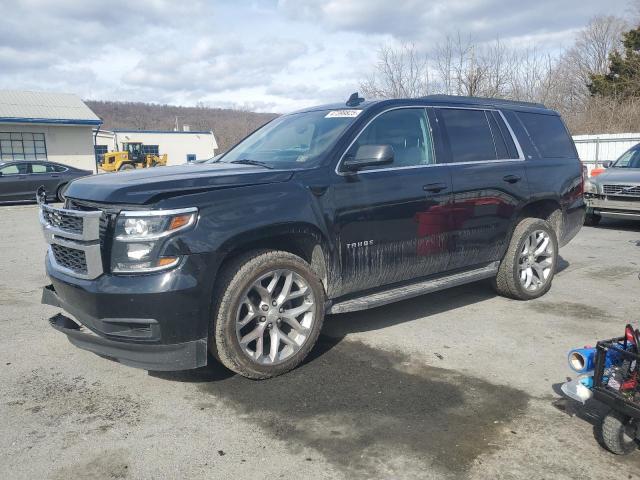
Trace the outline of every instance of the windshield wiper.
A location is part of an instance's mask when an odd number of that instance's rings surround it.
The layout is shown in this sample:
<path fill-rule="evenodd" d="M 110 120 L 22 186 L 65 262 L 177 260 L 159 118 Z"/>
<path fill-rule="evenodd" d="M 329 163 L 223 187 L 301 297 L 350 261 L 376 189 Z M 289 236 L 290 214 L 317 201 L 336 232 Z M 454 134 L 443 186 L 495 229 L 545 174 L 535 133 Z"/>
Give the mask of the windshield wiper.
<path fill-rule="evenodd" d="M 273 169 L 274 167 L 264 162 L 259 161 L 250 159 L 237 159 L 239 160 L 234 160 L 227 163 L 236 164 L 242 164 L 260 166 L 269 169 Z"/>

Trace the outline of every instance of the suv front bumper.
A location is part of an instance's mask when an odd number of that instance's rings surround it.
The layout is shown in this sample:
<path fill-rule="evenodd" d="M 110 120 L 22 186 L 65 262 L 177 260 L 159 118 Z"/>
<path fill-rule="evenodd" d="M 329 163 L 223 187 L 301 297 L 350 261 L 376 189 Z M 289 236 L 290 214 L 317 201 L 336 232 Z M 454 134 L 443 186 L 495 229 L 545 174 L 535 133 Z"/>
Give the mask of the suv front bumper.
<path fill-rule="evenodd" d="M 179 267 L 160 274 L 133 276 L 121 276 L 103 275 L 95 279 L 87 280 L 72 277 L 54 268 L 47 254 L 46 267 L 52 284 L 43 288 L 42 303 L 61 308 L 70 314 L 74 319 L 60 313 L 49 319 L 51 326 L 66 335 L 70 342 L 78 347 L 127 365 L 154 371 L 191 369 L 206 365 L 208 356 L 208 328 L 211 301 L 203 295 L 210 281 L 204 274 L 203 258 L 198 255 L 187 256 Z"/>

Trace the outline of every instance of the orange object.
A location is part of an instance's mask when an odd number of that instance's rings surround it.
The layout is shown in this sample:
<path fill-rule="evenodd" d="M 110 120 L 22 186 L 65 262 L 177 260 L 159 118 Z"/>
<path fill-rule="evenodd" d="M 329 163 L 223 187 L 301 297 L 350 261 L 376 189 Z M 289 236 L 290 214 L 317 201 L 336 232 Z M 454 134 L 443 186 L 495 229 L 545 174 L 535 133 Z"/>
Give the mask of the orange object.
<path fill-rule="evenodd" d="M 598 167 L 600 168 L 595 168 L 591 170 L 590 177 L 594 177 L 604 172 L 606 170 L 603 168 Z"/>

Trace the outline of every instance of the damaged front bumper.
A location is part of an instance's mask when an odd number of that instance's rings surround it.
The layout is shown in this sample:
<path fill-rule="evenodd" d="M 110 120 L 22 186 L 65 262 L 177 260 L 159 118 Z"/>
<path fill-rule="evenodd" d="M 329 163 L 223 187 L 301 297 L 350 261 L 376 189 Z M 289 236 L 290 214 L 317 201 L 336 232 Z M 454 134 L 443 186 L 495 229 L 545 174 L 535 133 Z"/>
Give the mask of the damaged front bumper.
<path fill-rule="evenodd" d="M 84 315 L 77 321 L 59 312 L 49 319 L 49 324 L 58 331 L 64 333 L 69 341 L 75 346 L 126 365 L 152 371 L 187 370 L 207 365 L 207 338 L 179 343 L 163 344 L 144 340 L 153 336 L 158 323 L 148 319 L 138 320 L 130 318 L 118 320 L 96 319 Z M 70 307 L 59 297 L 53 285 L 48 285 L 42 289 L 42 303 L 69 311 Z M 110 330 L 108 337 L 99 335 L 94 330 Z M 136 324 L 141 327 L 136 329 Z"/>
<path fill-rule="evenodd" d="M 65 334 L 70 342 L 77 347 L 116 361 L 123 364 L 152 371 L 190 370 L 207 364 L 207 340 L 203 339 L 175 344 L 163 344 L 126 341 L 107 338 L 100 336 L 86 326 L 59 312 L 49 319 L 49 324 L 55 329 Z M 52 284 L 43 288 L 42 303 L 67 310 L 67 307 L 57 294 Z M 95 323 L 96 319 L 84 318 L 87 323 Z M 128 325 L 135 319 L 126 319 Z M 118 336 L 115 331 L 113 335 Z"/>

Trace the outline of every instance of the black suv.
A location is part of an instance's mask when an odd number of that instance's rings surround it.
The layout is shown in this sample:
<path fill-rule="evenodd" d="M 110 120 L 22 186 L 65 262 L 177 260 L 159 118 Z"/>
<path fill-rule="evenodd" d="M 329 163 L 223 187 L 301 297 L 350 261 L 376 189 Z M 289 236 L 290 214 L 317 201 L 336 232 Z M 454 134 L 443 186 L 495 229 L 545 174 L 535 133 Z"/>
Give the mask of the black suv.
<path fill-rule="evenodd" d="M 190 369 L 207 364 L 211 355 L 235 372 L 251 378 L 268 378 L 297 367 L 314 346 L 326 314 L 360 310 L 491 277 L 498 293 L 521 301 L 536 298 L 550 290 L 560 247 L 576 235 L 584 221 L 583 174 L 574 145 L 559 115 L 541 105 L 488 99 L 436 96 L 427 98 L 365 102 L 354 94 L 346 104 L 315 107 L 276 118 L 210 163 L 96 176 L 71 182 L 63 210 L 41 203 L 41 221 L 49 247 L 45 265 L 52 284 L 44 288 L 43 302 L 66 310 L 74 319 L 58 313 L 49 322 L 77 346 L 128 365 L 154 370 Z"/>

